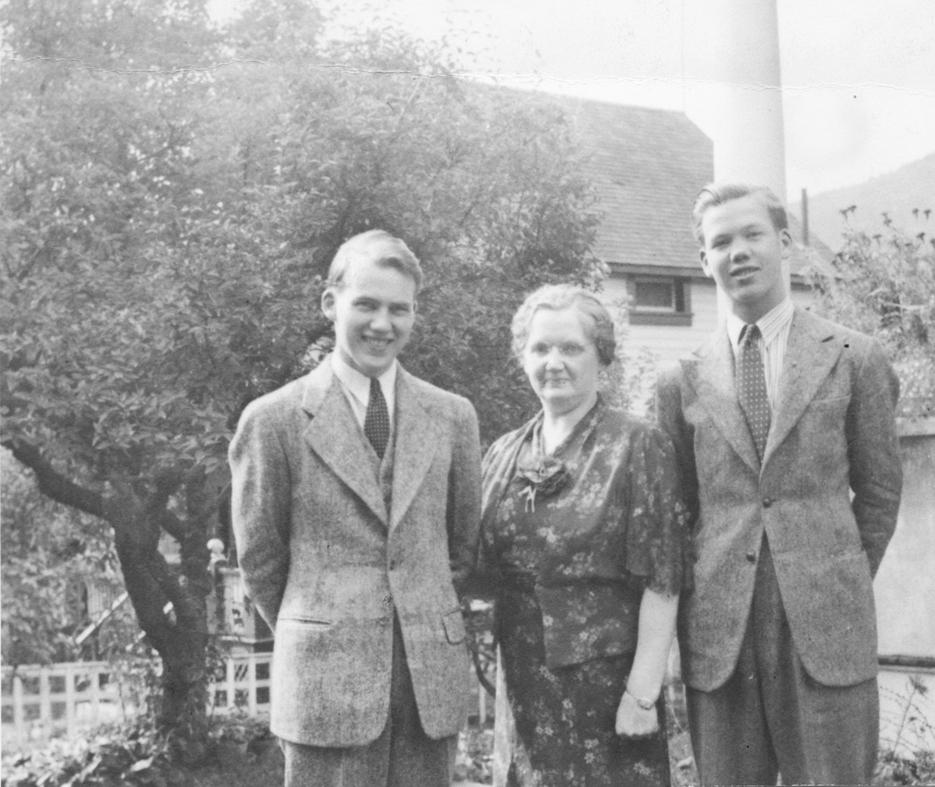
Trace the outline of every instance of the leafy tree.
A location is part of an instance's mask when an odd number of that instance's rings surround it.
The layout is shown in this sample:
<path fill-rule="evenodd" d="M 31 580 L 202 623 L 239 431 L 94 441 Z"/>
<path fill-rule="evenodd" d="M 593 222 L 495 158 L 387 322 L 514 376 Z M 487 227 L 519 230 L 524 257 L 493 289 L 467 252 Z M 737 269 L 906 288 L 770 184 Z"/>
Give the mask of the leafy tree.
<path fill-rule="evenodd" d="M 339 45 L 324 38 L 324 18 L 313 6 L 293 0 L 254 4 L 223 36 L 210 28 L 199 0 L 127 3 L 116 0 L 14 0 L 3 9 L 10 58 L 0 88 L 0 228 L 3 445 L 33 472 L 44 495 L 106 522 L 139 623 L 163 663 L 162 721 L 198 736 L 204 728 L 208 540 L 225 505 L 226 445 L 244 403 L 304 372 L 306 350 L 330 334 L 317 306 L 327 264 L 343 238 L 377 225 L 404 237 L 423 261 L 429 283 L 420 296 L 418 333 L 403 361 L 418 374 L 475 401 L 487 439 L 521 422 L 532 403 L 509 358 L 508 319 L 526 290 L 544 281 L 573 280 L 595 286 L 603 270 L 589 251 L 598 219 L 589 186 L 578 176 L 571 133 L 560 112 L 547 104 L 454 81 L 446 56 L 390 31 L 369 32 Z M 180 542 L 181 565 L 169 566 L 156 548 L 163 530 Z"/>
<path fill-rule="evenodd" d="M 918 226 L 908 231 L 898 228 L 888 217 L 883 231 L 871 235 L 846 225 L 843 247 L 834 258 L 830 273 L 816 272 L 811 276 L 818 296 L 818 310 L 831 318 L 863 332 L 876 336 L 888 351 L 901 382 L 900 415 L 911 418 L 935 416 L 935 236 L 931 227 L 926 229 L 929 211 L 914 211 Z M 843 212 L 846 218 L 856 208 L 852 207 Z"/>
<path fill-rule="evenodd" d="M 40 490 L 50 497 L 109 523 L 128 592 L 149 642 L 162 656 L 164 691 L 162 718 L 169 723 L 188 717 L 195 723 L 204 715 L 205 596 L 208 591 L 204 529 L 212 510 L 206 494 L 206 468 L 179 456 L 178 444 L 208 418 L 197 395 L 174 383 L 185 370 L 172 364 L 177 351 L 160 300 L 184 298 L 171 271 L 184 260 L 169 251 L 178 245 L 178 224 L 173 219 L 185 210 L 179 175 L 190 168 L 188 147 L 193 133 L 192 103 L 203 97 L 208 83 L 202 72 L 175 68 L 194 65 L 210 39 L 206 16 L 196 3 L 87 2 L 13 2 L 4 8 L 6 42 L 15 57 L 5 66 L 3 83 L 2 256 L 4 282 L 2 395 L 6 412 L 3 441 L 17 459 L 34 471 Z M 168 566 L 157 549 L 161 527 L 179 539 L 182 557 L 181 571 Z M 167 601 L 174 605 L 174 619 L 163 613 Z"/>

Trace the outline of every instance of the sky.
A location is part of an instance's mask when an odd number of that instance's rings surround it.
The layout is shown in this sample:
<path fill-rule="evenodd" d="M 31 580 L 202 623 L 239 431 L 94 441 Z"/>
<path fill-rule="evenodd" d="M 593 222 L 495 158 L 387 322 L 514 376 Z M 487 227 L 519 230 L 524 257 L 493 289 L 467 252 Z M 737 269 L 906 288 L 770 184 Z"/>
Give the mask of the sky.
<path fill-rule="evenodd" d="M 935 152 L 935 0 L 777 0 L 785 139 L 787 197 L 794 202 L 804 187 L 812 195 L 863 181 Z M 718 58 L 745 43 L 720 31 L 716 20 L 704 19 L 705 0 L 381 0 L 379 12 L 417 36 L 433 41 L 445 36 L 472 53 L 464 74 L 519 87 L 578 95 L 599 100 L 681 110 L 717 142 L 719 123 L 730 122 L 714 101 L 705 101 L 698 75 L 690 72 L 699 57 Z M 373 14 L 374 2 L 345 0 L 334 7 L 351 28 Z M 211 0 L 222 11 L 239 0 Z"/>

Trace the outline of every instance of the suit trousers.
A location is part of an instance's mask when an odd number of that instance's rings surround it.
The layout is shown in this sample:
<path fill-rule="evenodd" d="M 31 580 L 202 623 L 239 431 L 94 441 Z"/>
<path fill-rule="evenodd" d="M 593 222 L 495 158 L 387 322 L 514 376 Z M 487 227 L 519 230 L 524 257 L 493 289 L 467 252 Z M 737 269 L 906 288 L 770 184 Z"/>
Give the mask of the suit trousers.
<path fill-rule="evenodd" d="M 818 684 L 807 674 L 795 650 L 783 605 L 767 539 L 764 533 L 750 615 L 736 670 L 726 683 L 711 693 L 688 688 L 687 701 L 691 738 L 702 785 L 776 785 L 779 773 L 783 784 L 869 785 L 878 752 L 879 702 L 876 678 L 845 688 Z"/>
<path fill-rule="evenodd" d="M 358 747 L 336 748 L 309 746 L 281 740 L 285 763 L 285 787 L 423 787 L 450 787 L 457 744 L 457 735 L 436 740 L 428 737 L 423 730 L 419 716 L 408 666 L 398 617 L 394 614 L 393 660 L 392 667 L 390 709 L 386 726 L 380 736 L 372 743 Z"/>

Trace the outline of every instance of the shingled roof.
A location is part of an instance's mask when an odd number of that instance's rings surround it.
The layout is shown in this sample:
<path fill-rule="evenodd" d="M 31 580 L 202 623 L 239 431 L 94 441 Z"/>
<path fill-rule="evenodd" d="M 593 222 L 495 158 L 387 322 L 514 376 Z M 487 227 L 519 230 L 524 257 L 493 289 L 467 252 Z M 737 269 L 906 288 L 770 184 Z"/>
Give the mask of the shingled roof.
<path fill-rule="evenodd" d="M 586 175 L 594 182 L 604 214 L 594 252 L 612 266 L 623 265 L 634 272 L 678 272 L 689 275 L 699 275 L 698 250 L 690 228 L 690 209 L 694 196 L 713 177 L 713 144 L 698 127 L 679 111 L 621 105 L 564 97 L 552 97 L 566 112 L 586 153 Z"/>
<path fill-rule="evenodd" d="M 592 251 L 619 272 L 704 277 L 698 258 L 698 245 L 691 232 L 690 207 L 699 190 L 714 179 L 713 142 L 681 111 L 618 104 L 533 91 L 498 88 L 559 107 L 569 121 L 584 157 L 583 173 L 595 186 L 603 216 Z M 796 243 L 790 263 L 794 281 L 800 283 L 807 267 L 832 256 L 826 246 L 813 240 L 810 251 Z M 801 238 L 801 227 L 796 216 L 789 214 L 790 229 L 795 239 Z"/>
<path fill-rule="evenodd" d="M 690 210 L 696 193 L 713 179 L 713 142 L 686 116 L 678 111 L 612 104 L 574 98 L 552 97 L 565 111 L 576 129 L 581 146 L 589 153 L 585 171 L 598 190 L 604 215 L 595 246 L 594 252 L 611 265 L 633 273 L 664 273 L 702 277 L 697 244 L 691 231 Z M 796 216 L 789 213 L 790 230 L 796 240 L 790 260 L 792 280 L 800 284 L 807 268 L 827 262 L 833 255 L 823 243 L 813 238 L 809 249 L 800 246 L 801 226 Z"/>

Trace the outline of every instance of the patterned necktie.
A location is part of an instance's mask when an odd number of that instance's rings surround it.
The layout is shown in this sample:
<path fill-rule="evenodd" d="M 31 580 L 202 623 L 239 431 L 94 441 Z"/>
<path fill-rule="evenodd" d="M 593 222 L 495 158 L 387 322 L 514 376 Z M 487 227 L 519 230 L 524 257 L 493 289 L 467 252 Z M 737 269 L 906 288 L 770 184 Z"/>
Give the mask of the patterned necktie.
<path fill-rule="evenodd" d="M 758 457 L 762 461 L 766 444 L 770 421 L 770 409 L 764 369 L 757 341 L 760 335 L 759 328 L 754 324 L 748 324 L 741 330 L 739 352 L 735 375 L 738 398 L 756 447 Z"/>
<path fill-rule="evenodd" d="M 390 423 L 387 405 L 379 381 L 372 377 L 370 381 L 370 391 L 364 426 L 364 432 L 378 455 L 382 459 L 384 455 L 390 434 Z"/>

